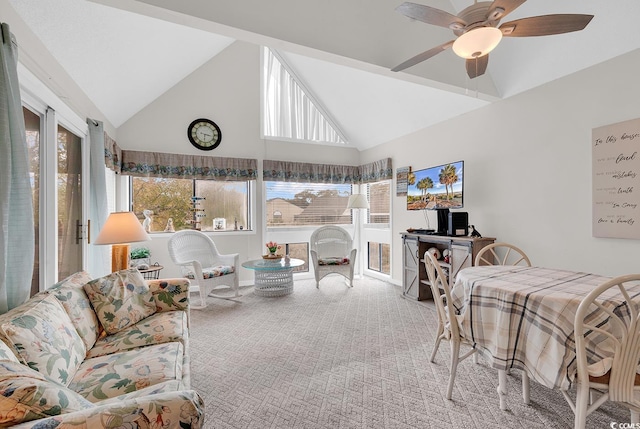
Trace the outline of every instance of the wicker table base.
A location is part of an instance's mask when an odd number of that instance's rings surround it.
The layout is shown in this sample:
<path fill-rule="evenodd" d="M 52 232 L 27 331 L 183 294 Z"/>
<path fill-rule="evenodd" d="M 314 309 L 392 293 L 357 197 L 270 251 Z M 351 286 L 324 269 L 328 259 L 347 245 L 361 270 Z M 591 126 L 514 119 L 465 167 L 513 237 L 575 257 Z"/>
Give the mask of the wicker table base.
<path fill-rule="evenodd" d="M 287 295 L 293 293 L 293 270 L 290 268 L 277 271 L 255 271 L 255 289 L 254 291 L 256 295 L 270 297 Z"/>

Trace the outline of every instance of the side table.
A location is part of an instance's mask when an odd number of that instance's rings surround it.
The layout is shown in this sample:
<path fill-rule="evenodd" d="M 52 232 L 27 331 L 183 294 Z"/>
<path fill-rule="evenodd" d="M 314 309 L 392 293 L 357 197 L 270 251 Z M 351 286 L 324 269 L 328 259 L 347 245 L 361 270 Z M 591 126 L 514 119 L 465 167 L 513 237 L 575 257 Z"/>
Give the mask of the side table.
<path fill-rule="evenodd" d="M 160 272 L 164 267 L 158 264 L 159 263 L 154 263 L 156 264 L 149 266 L 149 268 L 145 269 L 139 269 L 139 271 L 143 276 L 145 280 L 157 279 L 159 278 L 159 274 Z"/>
<path fill-rule="evenodd" d="M 271 297 L 287 295 L 293 293 L 293 268 L 304 265 L 304 261 L 299 259 L 285 257 L 277 260 L 262 259 L 245 261 L 242 265 L 245 268 L 254 270 L 255 282 L 255 294 L 260 296 Z"/>

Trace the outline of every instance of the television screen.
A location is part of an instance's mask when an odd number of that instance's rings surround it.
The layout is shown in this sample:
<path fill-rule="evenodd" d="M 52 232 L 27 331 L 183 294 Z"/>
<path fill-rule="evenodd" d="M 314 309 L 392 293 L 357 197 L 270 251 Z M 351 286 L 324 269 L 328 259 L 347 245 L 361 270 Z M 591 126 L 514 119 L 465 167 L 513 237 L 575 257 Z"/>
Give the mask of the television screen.
<path fill-rule="evenodd" d="M 409 173 L 407 195 L 407 210 L 440 209 L 458 209 L 463 207 L 463 179 L 464 161 L 459 161 Z"/>

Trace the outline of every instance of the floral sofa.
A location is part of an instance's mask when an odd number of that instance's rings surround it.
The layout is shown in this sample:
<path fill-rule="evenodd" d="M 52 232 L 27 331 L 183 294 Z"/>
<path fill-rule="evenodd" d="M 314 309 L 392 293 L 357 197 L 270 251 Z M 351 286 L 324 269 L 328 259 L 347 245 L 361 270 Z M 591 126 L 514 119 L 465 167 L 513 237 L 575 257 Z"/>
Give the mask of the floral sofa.
<path fill-rule="evenodd" d="M 198 428 L 203 426 L 204 408 L 202 399 L 190 386 L 188 341 L 189 306 L 188 279 L 165 279 L 145 281 L 135 268 L 92 280 L 86 272 L 79 272 L 31 298 L 24 304 L 0 316 L 0 427 L 59 428 Z"/>

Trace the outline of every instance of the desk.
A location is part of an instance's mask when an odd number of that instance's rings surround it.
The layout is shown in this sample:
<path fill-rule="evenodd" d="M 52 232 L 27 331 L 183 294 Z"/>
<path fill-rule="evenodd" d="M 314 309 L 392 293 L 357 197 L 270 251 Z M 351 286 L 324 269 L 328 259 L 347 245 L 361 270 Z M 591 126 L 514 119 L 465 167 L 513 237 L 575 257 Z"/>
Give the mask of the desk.
<path fill-rule="evenodd" d="M 304 265 L 304 261 L 299 259 L 291 258 L 281 258 L 277 260 L 262 259 L 245 261 L 242 265 L 245 268 L 254 270 L 255 278 L 255 294 L 261 296 L 266 296 L 270 297 L 287 295 L 293 293 L 293 268 Z"/>
<path fill-rule="evenodd" d="M 589 292 L 610 278 L 591 274 L 535 267 L 491 266 L 480 266 L 463 269 L 458 275 L 452 293 L 452 303 L 460 315 L 463 335 L 474 343 L 479 352 L 489 360 L 491 366 L 500 371 L 501 387 L 506 380 L 505 371 L 514 368 L 525 370 L 531 378 L 551 389 L 568 389 L 575 378 L 576 372 L 574 334 L 574 319 L 578 305 Z M 605 341 L 587 345 L 588 349 L 596 352 L 599 358 L 612 354 L 612 349 Z M 612 290 L 611 306 L 621 302 Z M 503 389 L 499 389 L 503 409 Z M 631 289 L 640 293 L 640 286 Z"/>

